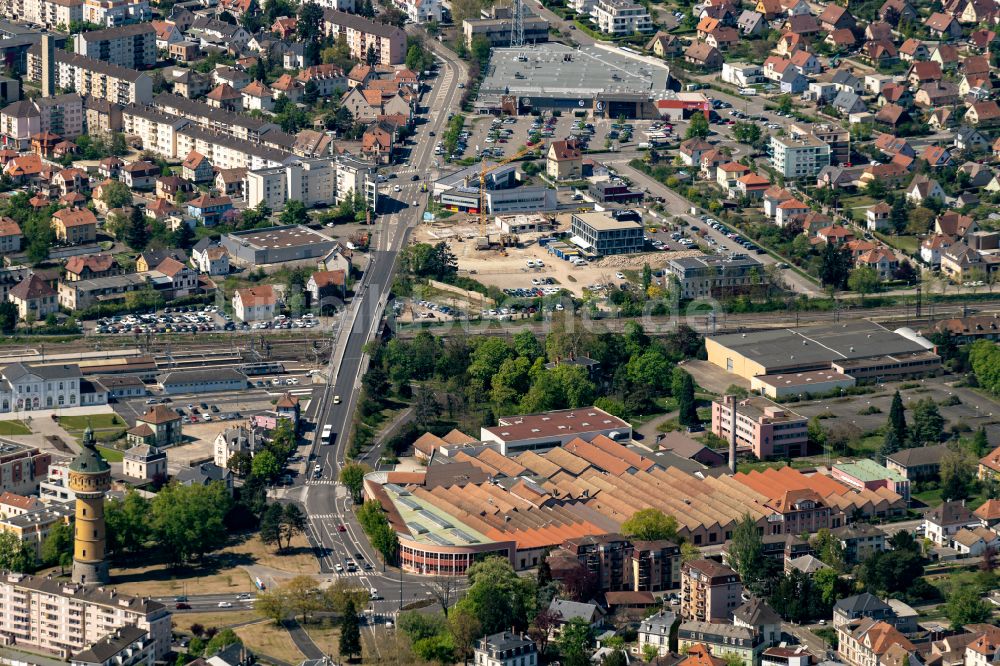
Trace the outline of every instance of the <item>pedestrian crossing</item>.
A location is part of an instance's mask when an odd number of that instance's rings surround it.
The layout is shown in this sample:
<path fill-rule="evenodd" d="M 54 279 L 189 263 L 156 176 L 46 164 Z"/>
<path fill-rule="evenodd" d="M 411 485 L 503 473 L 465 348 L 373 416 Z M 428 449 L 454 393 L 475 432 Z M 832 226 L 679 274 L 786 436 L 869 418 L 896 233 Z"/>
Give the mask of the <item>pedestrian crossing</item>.
<path fill-rule="evenodd" d="M 334 514 L 311 514 L 312 518 L 320 520 L 332 520 L 339 517 Z"/>
<path fill-rule="evenodd" d="M 334 486 L 339 485 L 337 480 L 333 479 L 328 479 L 325 478 L 321 479 L 308 479 L 306 485 L 330 485 Z"/>

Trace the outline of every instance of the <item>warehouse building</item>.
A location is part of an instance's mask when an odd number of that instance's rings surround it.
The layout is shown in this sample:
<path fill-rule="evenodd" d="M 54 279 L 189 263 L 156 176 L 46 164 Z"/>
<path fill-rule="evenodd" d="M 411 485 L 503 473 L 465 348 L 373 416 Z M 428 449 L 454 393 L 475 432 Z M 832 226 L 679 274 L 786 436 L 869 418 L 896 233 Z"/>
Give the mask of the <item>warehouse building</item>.
<path fill-rule="evenodd" d="M 578 438 L 588 441 L 599 435 L 604 435 L 615 441 L 631 441 L 632 427 L 626 422 L 596 407 L 562 410 L 529 415 L 518 415 L 502 417 L 498 420 L 498 426 L 481 428 L 480 440 L 484 442 L 497 442 L 500 446 L 500 454 L 505 455 L 514 451 L 552 449 Z"/>
<path fill-rule="evenodd" d="M 667 458 L 602 434 L 585 440 L 582 426 L 568 429 L 565 419 L 543 420 L 553 413 L 511 417 L 513 425 L 502 426 L 509 437 L 523 435 L 523 442 L 551 427 L 549 443 L 570 432 L 564 445 L 502 453 L 500 442 L 456 444 L 448 455 L 435 455 L 427 467 L 415 472 L 373 472 L 364 477 L 365 498 L 379 501 L 399 539 L 403 569 L 430 575 L 463 575 L 470 564 L 490 553 L 506 557 L 518 571 L 536 566 L 545 553 L 574 540 L 578 543 L 620 533 L 621 524 L 641 509 L 654 508 L 678 519 L 678 537 L 700 546 L 724 543 L 747 513 L 766 535 L 797 535 L 836 528 L 860 518 L 885 518 L 905 513 L 905 499 L 886 488 L 854 488 L 819 473 L 808 476 L 790 467 L 725 476 L 697 475 L 660 463 Z M 636 582 L 640 590 L 649 580 Z M 481 438 L 491 435 L 485 428 Z"/>
<path fill-rule="evenodd" d="M 222 236 L 222 245 L 228 251 L 232 261 L 238 265 L 250 267 L 296 261 L 316 259 L 328 255 L 337 245 L 336 241 L 303 225 L 289 225 L 229 233 Z"/>
<path fill-rule="evenodd" d="M 233 368 L 213 368 L 206 370 L 180 370 L 167 372 L 159 376 L 157 381 L 164 394 L 193 394 L 200 393 L 244 390 L 247 386 L 247 377 Z"/>
<path fill-rule="evenodd" d="M 706 350 L 710 362 L 747 380 L 762 377 L 769 382 L 773 381 L 772 375 L 785 375 L 820 370 L 830 370 L 860 380 L 882 380 L 923 375 L 940 370 L 941 359 L 933 350 L 932 343 L 904 329 L 893 331 L 865 319 L 834 325 L 820 325 L 795 329 L 780 329 L 715 336 L 706 339 Z"/>
<path fill-rule="evenodd" d="M 669 96 L 670 71 L 666 65 L 652 58 L 616 52 L 592 46 L 572 48 L 556 42 L 516 48 L 495 48 L 492 52 L 488 72 L 481 86 L 475 107 L 479 113 L 503 113 L 518 115 L 541 110 L 584 113 L 591 117 L 615 118 L 619 117 L 655 119 L 661 117 L 655 102 Z"/>

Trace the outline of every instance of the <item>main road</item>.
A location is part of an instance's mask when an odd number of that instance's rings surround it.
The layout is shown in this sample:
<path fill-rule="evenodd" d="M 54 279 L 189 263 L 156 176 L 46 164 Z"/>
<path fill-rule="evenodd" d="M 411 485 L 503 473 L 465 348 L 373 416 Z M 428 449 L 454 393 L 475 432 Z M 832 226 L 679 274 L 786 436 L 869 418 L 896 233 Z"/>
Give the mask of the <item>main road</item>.
<path fill-rule="evenodd" d="M 390 169 L 398 178 L 386 182 L 399 185 L 400 192 L 386 190 L 382 197 L 387 203 L 373 237 L 369 266 L 355 289 L 355 296 L 334 336 L 334 344 L 326 375 L 328 382 L 315 390 L 309 412 L 316 426 L 305 483 L 285 492 L 283 496 L 301 503 L 308 517 L 308 535 L 319 553 L 322 571 L 332 577 L 341 575 L 355 578 L 365 589 L 374 589 L 382 599 L 373 602 L 370 609 L 380 613 L 390 612 L 402 605 L 431 596 L 422 578 L 394 572 L 384 573 L 377 555 L 355 519 L 350 497 L 338 479 L 348 445 L 352 419 L 357 409 L 362 376 L 369 363 L 363 346 L 376 335 L 389 296 L 400 253 L 406 245 L 410 232 L 421 220 L 426 195 L 420 191 L 421 184 L 432 177 L 433 146 L 445 129 L 450 112 L 459 110 L 460 94 L 458 85 L 467 79 L 467 69 L 451 52 L 435 42 L 427 40 L 443 63 L 431 89 L 422 101 L 427 122 L 417 127 L 409 160 L 404 164 Z M 333 444 L 320 441 L 320 432 L 329 423 L 336 438 Z M 347 569 L 347 558 L 357 563 L 357 572 L 337 572 L 337 565 Z M 379 455 L 376 448 L 370 454 Z"/>

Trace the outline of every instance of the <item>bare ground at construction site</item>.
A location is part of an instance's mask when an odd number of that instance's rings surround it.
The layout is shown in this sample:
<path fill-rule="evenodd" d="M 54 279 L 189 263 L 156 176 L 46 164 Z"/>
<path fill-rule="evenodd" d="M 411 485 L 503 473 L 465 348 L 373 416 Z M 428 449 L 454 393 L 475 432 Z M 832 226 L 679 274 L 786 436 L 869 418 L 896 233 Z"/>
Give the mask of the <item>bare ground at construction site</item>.
<path fill-rule="evenodd" d="M 509 247 L 503 252 L 496 248 L 485 250 L 476 250 L 475 237 L 481 235 L 477 224 L 448 220 L 420 226 L 414 236 L 413 241 L 434 243 L 446 241 L 457 258 L 460 274 L 468 275 L 482 283 L 503 289 L 532 287 L 532 279 L 554 278 L 556 287 L 565 288 L 577 296 L 582 296 L 582 290 L 590 285 L 621 282 L 616 277 L 616 272 L 640 271 L 647 262 L 654 271 L 664 267 L 670 258 L 702 255 L 697 249 L 673 252 L 655 252 L 603 257 L 580 268 L 548 252 L 531 239 L 524 247 Z M 541 260 L 545 265 L 541 268 L 527 268 L 527 260 Z"/>

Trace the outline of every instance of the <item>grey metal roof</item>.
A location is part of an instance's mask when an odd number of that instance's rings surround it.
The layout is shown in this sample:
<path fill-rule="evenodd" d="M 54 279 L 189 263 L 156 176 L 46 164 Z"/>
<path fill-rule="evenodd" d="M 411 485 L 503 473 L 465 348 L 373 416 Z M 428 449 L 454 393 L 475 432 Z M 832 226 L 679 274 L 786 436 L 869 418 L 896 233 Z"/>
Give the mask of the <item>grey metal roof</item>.
<path fill-rule="evenodd" d="M 567 622 L 575 618 L 579 618 L 584 620 L 589 623 L 594 621 L 596 616 L 600 611 L 596 604 L 576 602 L 568 600 L 554 599 L 550 602 L 549 611 L 560 613 L 562 622 Z"/>
<path fill-rule="evenodd" d="M 61 380 L 78 378 L 82 376 L 78 365 L 73 364 L 59 365 L 31 365 L 18 362 L 5 367 L 0 374 L 9 381 L 14 381 L 29 374 L 37 376 L 45 380 Z"/>
<path fill-rule="evenodd" d="M 834 605 L 834 610 L 849 615 L 864 615 L 873 611 L 879 611 L 884 612 L 891 611 L 891 607 L 876 596 L 866 592 L 839 600 Z"/>

